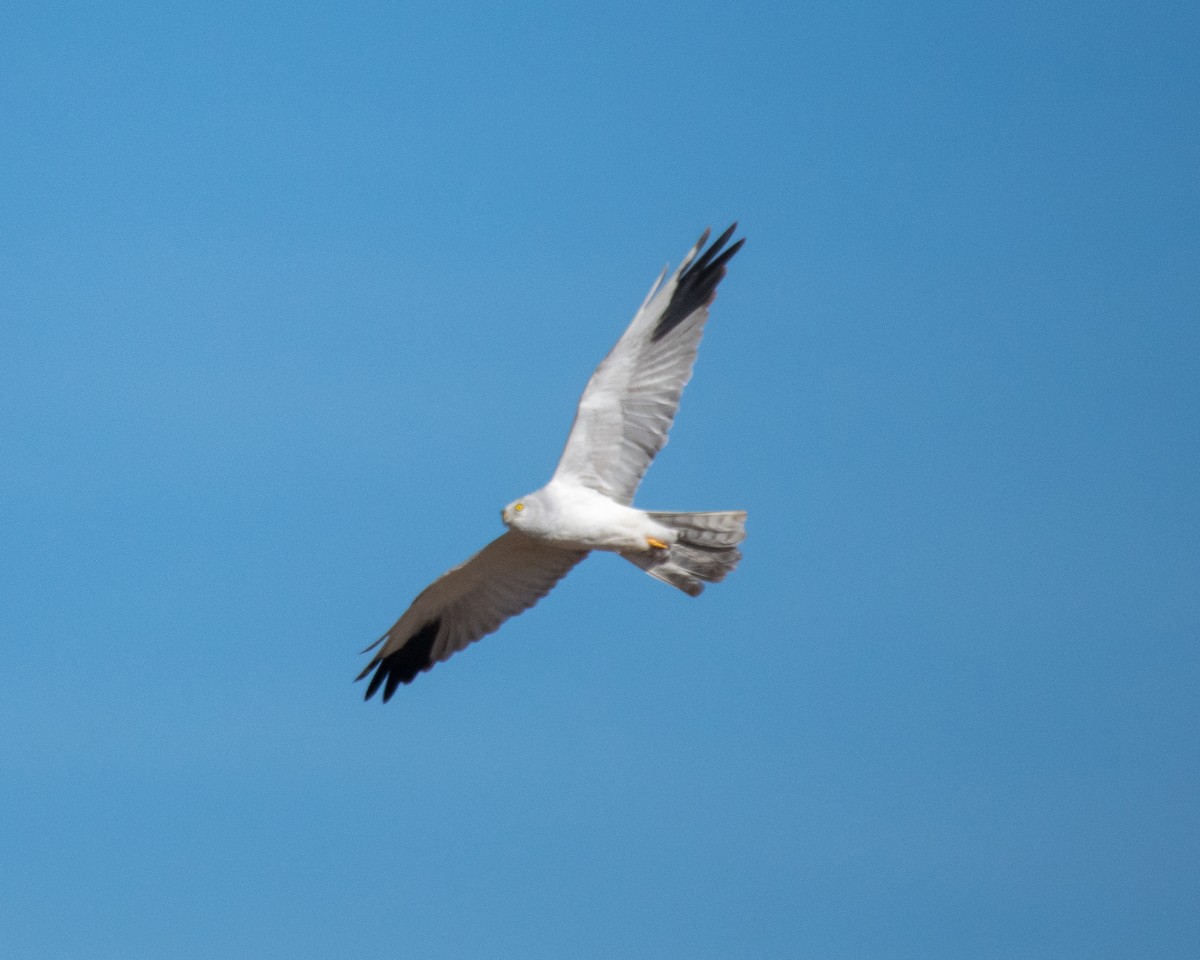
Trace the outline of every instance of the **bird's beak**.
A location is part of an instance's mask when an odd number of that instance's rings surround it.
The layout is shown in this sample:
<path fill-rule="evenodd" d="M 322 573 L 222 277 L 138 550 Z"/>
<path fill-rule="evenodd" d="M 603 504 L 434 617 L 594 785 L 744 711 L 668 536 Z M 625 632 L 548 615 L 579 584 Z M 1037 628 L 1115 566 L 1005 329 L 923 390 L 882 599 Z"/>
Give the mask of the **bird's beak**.
<path fill-rule="evenodd" d="M 501 517 L 503 522 L 507 525 L 509 522 L 509 512 L 507 507 L 501 509 Z"/>

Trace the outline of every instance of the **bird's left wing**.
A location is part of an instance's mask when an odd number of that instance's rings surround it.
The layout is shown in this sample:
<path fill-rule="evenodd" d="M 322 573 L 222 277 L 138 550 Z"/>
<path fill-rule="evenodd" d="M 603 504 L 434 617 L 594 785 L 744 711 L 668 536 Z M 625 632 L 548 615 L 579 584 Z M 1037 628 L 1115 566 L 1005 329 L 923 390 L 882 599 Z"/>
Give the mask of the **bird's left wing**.
<path fill-rule="evenodd" d="M 364 697 L 369 700 L 382 685 L 384 702 L 390 699 L 399 683 L 410 683 L 417 675 L 498 628 L 506 620 L 530 607 L 549 592 L 557 582 L 588 554 L 585 550 L 560 549 L 510 529 L 461 565 L 446 573 L 421 592 L 395 625 L 368 649 L 381 647 L 357 679 L 361 680 L 374 670 Z"/>
<path fill-rule="evenodd" d="M 725 248 L 736 227 L 736 223 L 704 250 L 710 234 L 706 231 L 674 274 L 663 283 L 666 273 L 660 276 L 624 334 L 593 374 L 579 402 L 578 411 L 554 477 L 586 485 L 622 503 L 629 503 L 651 461 L 665 444 L 684 388 L 689 381 L 710 305 L 730 259 L 742 245 L 742 239 Z"/>

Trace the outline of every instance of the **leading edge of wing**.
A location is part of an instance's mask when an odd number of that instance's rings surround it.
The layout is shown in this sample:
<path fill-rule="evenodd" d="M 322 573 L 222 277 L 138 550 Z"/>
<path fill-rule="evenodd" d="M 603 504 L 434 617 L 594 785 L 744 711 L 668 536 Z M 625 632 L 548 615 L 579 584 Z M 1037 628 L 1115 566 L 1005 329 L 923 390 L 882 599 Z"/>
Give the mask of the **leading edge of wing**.
<path fill-rule="evenodd" d="M 710 305 L 715 297 L 716 288 L 726 273 L 726 265 L 744 244 L 745 238 L 740 239 L 726 249 L 722 250 L 737 229 L 736 221 L 722 233 L 696 260 L 691 259 L 704 247 L 710 234 L 710 230 L 705 230 L 689 257 L 680 268 L 681 272 L 670 300 L 659 319 L 651 336 L 651 342 L 660 340 L 696 311 Z"/>

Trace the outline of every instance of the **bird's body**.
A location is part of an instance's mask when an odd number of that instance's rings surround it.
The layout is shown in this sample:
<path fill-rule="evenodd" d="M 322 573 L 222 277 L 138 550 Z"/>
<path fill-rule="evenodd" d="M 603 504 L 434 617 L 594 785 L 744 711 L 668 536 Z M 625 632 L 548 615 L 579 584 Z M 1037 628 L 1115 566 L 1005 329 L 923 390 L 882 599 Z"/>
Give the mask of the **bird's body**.
<path fill-rule="evenodd" d="M 671 544 L 677 539 L 675 532 L 652 519 L 647 512 L 619 503 L 589 487 L 555 478 L 544 487 L 505 508 L 501 517 L 509 528 L 560 547 L 618 552 L 655 549 L 647 545 L 650 539 Z M 520 511 L 515 510 L 518 503 L 523 507 Z"/>
<path fill-rule="evenodd" d="M 548 485 L 506 506 L 501 515 L 509 531 L 426 588 L 375 646 L 381 647 L 358 679 L 374 671 L 365 695 L 369 699 L 382 685 L 384 702 L 403 683 L 495 629 L 506 619 L 532 606 L 593 549 L 615 552 L 650 574 L 692 596 L 699 596 L 705 582 L 718 582 L 738 564 L 746 514 L 742 511 L 689 513 L 645 511 L 632 506 L 632 498 L 650 462 L 665 443 L 683 390 L 690 376 L 709 307 L 728 263 L 743 241 L 724 248 L 735 228 L 731 227 L 706 250 L 707 230 L 671 278 L 662 273 L 624 334 L 594 372 L 584 392 L 559 465 Z"/>

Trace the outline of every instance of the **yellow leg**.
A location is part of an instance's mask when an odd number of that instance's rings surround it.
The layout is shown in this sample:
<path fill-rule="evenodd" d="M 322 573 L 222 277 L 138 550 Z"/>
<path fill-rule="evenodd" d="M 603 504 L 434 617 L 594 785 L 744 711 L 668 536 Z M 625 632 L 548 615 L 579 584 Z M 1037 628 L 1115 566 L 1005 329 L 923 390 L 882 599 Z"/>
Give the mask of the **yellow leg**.
<path fill-rule="evenodd" d="M 648 546 L 652 548 L 666 550 L 669 546 L 667 543 L 655 538 L 647 536 L 646 539 Z"/>

